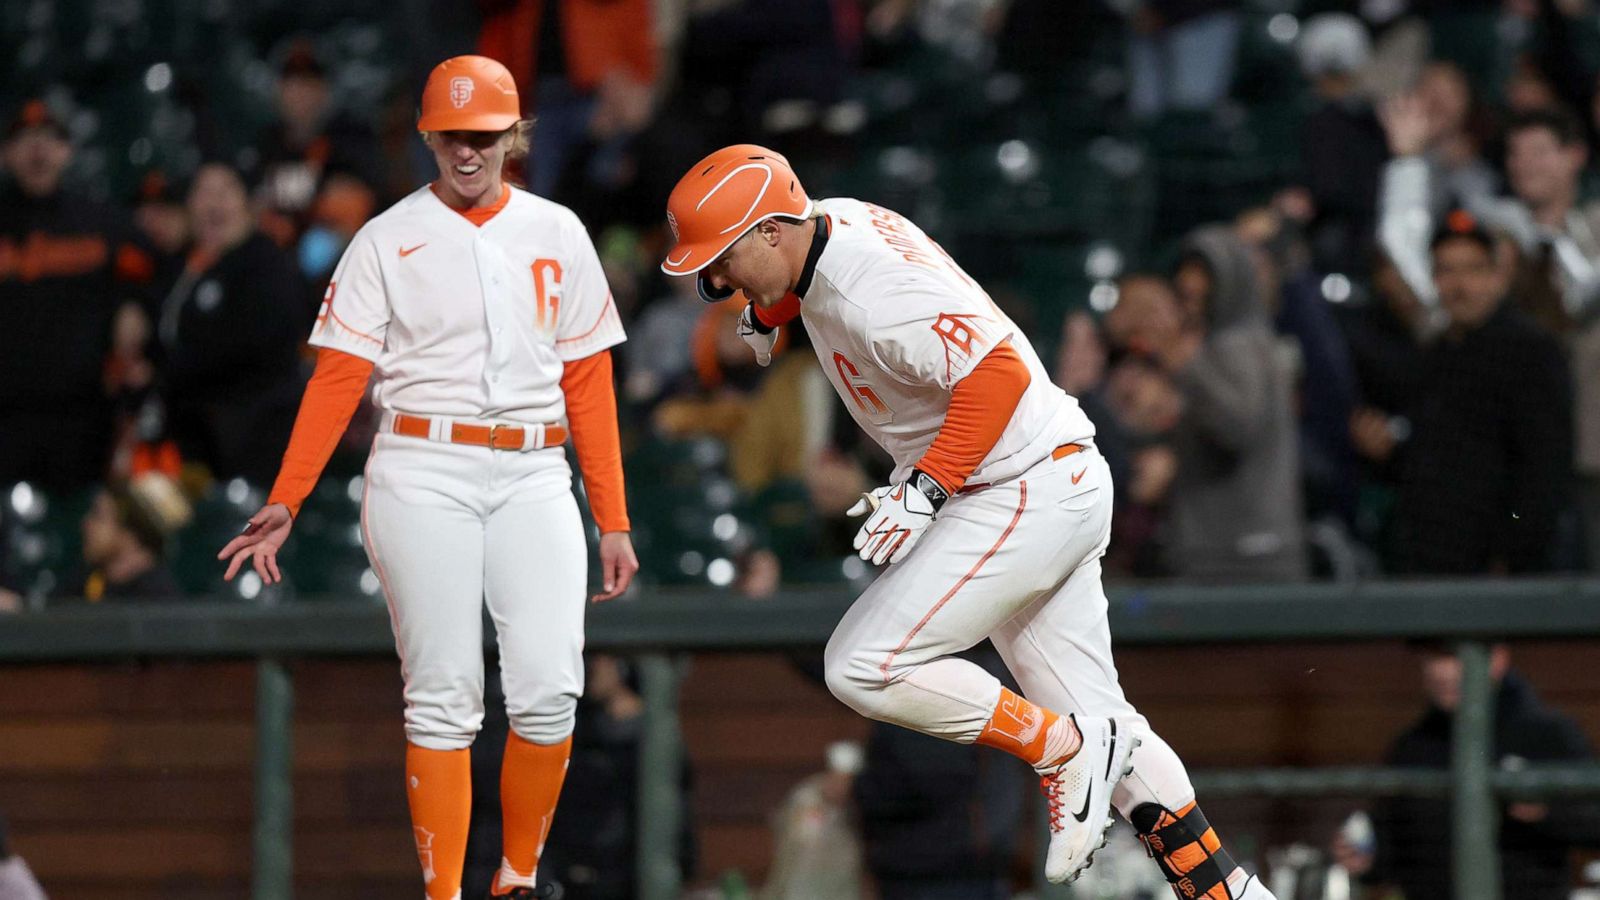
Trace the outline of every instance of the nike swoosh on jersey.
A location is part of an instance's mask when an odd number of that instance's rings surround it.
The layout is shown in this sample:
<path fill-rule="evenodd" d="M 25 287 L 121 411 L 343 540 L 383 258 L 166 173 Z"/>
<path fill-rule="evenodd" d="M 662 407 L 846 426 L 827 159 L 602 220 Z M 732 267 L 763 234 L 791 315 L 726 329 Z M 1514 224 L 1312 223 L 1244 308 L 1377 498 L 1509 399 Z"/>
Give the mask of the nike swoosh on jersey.
<path fill-rule="evenodd" d="M 1081 481 L 1082 477 L 1086 474 L 1087 468 L 1086 468 L 1071 476 L 1071 484 L 1076 485 Z"/>
<path fill-rule="evenodd" d="M 404 258 L 419 250 L 427 245 L 426 242 L 409 248 L 401 247 L 398 252 L 400 257 Z"/>

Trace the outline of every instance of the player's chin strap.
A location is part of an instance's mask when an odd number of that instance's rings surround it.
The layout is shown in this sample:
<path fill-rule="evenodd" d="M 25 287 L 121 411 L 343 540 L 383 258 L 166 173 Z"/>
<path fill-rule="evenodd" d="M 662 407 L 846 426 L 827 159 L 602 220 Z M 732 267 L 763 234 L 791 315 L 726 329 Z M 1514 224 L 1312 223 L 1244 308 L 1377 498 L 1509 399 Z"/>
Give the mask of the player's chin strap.
<path fill-rule="evenodd" d="M 1179 814 L 1153 802 L 1134 808 L 1129 817 L 1151 857 L 1155 859 L 1180 900 L 1234 900 L 1234 896 L 1226 880 L 1237 868 L 1198 806 L 1192 803 Z"/>

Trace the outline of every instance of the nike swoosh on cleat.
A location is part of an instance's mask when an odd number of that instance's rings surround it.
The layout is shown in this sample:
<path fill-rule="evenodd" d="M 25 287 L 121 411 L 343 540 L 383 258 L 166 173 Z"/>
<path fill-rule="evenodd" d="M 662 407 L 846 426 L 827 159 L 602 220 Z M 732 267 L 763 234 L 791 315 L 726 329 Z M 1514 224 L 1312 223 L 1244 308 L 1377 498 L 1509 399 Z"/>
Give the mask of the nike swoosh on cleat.
<path fill-rule="evenodd" d="M 1086 793 L 1082 808 L 1073 814 L 1074 818 L 1080 823 L 1084 823 L 1087 818 L 1089 805 L 1093 790 L 1092 785 Z"/>

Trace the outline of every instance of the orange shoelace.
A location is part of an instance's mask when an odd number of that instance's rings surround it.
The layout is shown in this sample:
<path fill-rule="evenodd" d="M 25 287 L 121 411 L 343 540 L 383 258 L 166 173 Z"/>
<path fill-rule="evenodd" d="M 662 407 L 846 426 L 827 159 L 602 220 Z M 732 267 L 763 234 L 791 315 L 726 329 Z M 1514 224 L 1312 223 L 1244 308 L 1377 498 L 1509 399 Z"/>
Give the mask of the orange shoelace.
<path fill-rule="evenodd" d="M 1060 780 L 1058 774 L 1040 776 L 1041 789 L 1047 800 L 1049 819 L 1049 827 L 1052 832 L 1059 832 L 1063 830 L 1064 822 Z"/>

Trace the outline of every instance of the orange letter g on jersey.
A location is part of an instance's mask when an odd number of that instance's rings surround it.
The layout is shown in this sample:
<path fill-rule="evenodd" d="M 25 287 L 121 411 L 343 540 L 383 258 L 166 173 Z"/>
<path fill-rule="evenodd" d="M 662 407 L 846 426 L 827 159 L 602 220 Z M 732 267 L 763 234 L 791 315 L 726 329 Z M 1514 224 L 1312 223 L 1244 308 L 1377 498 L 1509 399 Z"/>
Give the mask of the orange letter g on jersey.
<path fill-rule="evenodd" d="M 840 352 L 834 351 L 833 360 L 842 386 L 869 420 L 877 422 L 886 421 L 890 411 L 853 363 Z"/>
<path fill-rule="evenodd" d="M 555 259 L 539 258 L 531 266 L 531 270 L 536 301 L 535 320 L 537 330 L 553 333 L 556 328 L 561 300 L 562 265 Z"/>

